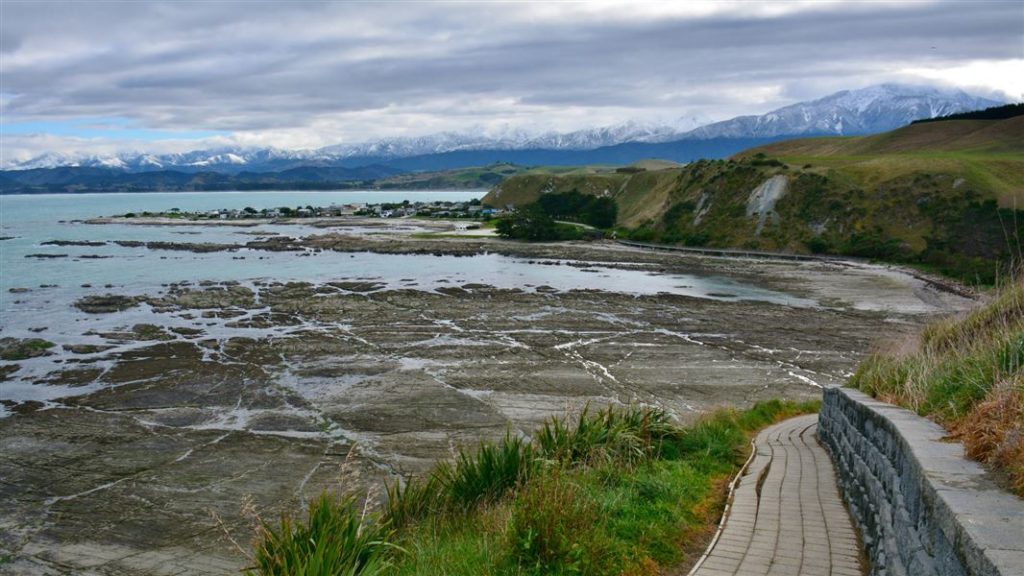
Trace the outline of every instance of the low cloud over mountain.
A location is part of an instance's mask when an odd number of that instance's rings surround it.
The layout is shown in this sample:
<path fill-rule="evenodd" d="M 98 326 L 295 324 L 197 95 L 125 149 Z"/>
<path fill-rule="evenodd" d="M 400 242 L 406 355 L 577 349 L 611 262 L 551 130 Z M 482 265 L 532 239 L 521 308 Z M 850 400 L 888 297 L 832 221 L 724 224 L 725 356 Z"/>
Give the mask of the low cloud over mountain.
<path fill-rule="evenodd" d="M 350 168 L 382 164 L 408 170 L 442 169 L 503 160 L 524 163 L 576 164 L 623 162 L 654 156 L 683 161 L 698 157 L 721 157 L 755 143 L 790 136 L 817 135 L 852 135 L 887 131 L 918 119 L 989 107 L 1002 103 L 956 90 L 921 86 L 886 84 L 858 90 L 845 90 L 822 98 L 780 108 L 759 116 L 742 116 L 714 124 L 699 116 L 682 117 L 669 125 L 633 121 L 611 126 L 561 133 L 534 134 L 512 130 L 494 135 L 448 132 L 416 138 L 388 138 L 356 145 L 334 145 L 312 150 L 292 150 L 236 147 L 158 155 L 150 154 L 79 155 L 47 154 L 6 167 L 15 170 L 77 166 L 135 172 L 172 170 L 189 173 L 210 171 L 225 173 L 276 171 L 306 166 Z"/>

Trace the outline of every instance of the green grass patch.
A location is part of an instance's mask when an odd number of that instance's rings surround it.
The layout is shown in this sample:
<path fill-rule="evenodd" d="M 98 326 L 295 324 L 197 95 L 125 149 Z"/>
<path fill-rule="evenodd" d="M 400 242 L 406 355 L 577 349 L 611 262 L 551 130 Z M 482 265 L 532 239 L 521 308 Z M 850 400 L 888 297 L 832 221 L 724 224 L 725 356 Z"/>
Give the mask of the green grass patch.
<path fill-rule="evenodd" d="M 337 500 L 327 496 L 313 503 L 306 523 L 285 519 L 277 526 L 264 525 L 254 562 L 253 574 L 393 574 L 397 575 L 656 574 L 681 565 L 702 549 L 717 519 L 728 478 L 736 472 L 748 454 L 750 436 L 761 427 L 793 415 L 816 411 L 818 403 L 764 402 L 747 411 L 721 410 L 684 429 L 661 410 L 636 407 L 583 412 L 579 417 L 551 419 L 529 439 L 510 434 L 498 442 L 482 443 L 474 452 L 461 451 L 453 461 L 440 463 L 425 476 L 387 487 L 388 500 L 379 510 L 368 514 L 352 498 Z"/>

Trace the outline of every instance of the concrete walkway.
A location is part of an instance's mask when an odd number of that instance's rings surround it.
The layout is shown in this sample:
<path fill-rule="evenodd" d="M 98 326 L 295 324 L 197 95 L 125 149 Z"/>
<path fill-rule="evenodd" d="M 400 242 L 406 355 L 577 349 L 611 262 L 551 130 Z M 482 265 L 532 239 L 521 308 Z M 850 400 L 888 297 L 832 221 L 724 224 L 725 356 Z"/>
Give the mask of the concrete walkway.
<path fill-rule="evenodd" d="M 807 415 L 790 419 L 765 429 L 756 438 L 756 455 L 737 485 L 724 528 L 708 555 L 691 576 L 862 576 L 860 549 L 853 525 L 839 494 L 832 462 L 816 438 L 817 415 Z"/>

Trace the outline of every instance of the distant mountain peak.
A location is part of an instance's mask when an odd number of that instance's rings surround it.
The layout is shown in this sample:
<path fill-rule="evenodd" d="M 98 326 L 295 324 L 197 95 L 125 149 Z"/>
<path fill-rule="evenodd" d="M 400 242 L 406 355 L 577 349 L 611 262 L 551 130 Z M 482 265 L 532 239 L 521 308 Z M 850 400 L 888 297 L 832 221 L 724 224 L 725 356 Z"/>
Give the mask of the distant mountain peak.
<path fill-rule="evenodd" d="M 687 133 L 686 137 L 709 139 L 714 138 L 767 137 L 817 135 L 850 135 L 876 133 L 894 129 L 919 119 L 936 117 L 948 114 L 987 108 L 1002 103 L 991 100 L 972 96 L 960 90 L 892 83 L 887 83 L 853 90 L 843 90 L 818 99 L 789 105 L 759 116 L 744 116 L 704 126 Z"/>

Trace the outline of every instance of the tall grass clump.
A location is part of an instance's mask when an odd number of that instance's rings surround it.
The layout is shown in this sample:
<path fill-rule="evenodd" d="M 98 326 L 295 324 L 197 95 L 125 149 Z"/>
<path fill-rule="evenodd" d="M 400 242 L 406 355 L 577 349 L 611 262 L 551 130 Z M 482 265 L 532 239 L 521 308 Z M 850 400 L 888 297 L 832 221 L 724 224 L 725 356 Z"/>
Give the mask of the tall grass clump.
<path fill-rule="evenodd" d="M 662 409 L 632 407 L 625 409 L 615 409 L 609 407 L 592 414 L 587 406 L 573 425 L 568 419 L 552 418 L 537 431 L 535 441 L 539 455 L 543 458 L 565 464 L 592 463 L 596 461 L 634 464 L 653 456 L 665 439 L 677 434 L 678 430 L 673 426 L 667 413 Z"/>
<path fill-rule="evenodd" d="M 610 407 L 591 413 L 588 406 L 577 419 L 552 418 L 537 431 L 532 442 L 508 434 L 502 441 L 481 443 L 475 453 L 461 449 L 453 462 L 440 462 L 423 478 L 389 486 L 384 518 L 397 527 L 427 516 L 432 512 L 456 510 L 469 511 L 481 505 L 499 500 L 510 493 L 546 463 L 564 466 L 616 462 L 628 466 L 654 456 L 665 439 L 679 433 L 664 409 L 632 407 L 618 409 Z"/>
<path fill-rule="evenodd" d="M 441 498 L 442 492 L 438 478 L 435 474 L 429 474 L 423 478 L 417 477 L 410 478 L 404 482 L 400 481 L 385 486 L 386 498 L 384 503 L 383 516 L 386 522 L 395 529 L 400 529 L 414 522 L 430 515 L 442 512 L 445 505 Z"/>
<path fill-rule="evenodd" d="M 496 501 L 506 496 L 529 477 L 539 464 L 533 446 L 521 438 L 508 435 L 500 442 L 482 442 L 475 453 L 461 449 L 453 462 L 440 461 L 425 477 L 411 479 L 404 484 L 400 482 L 387 486 L 387 501 L 384 506 L 384 519 L 391 525 L 398 528 L 432 515 L 443 514 L 453 511 L 469 512 L 481 505 Z"/>
<path fill-rule="evenodd" d="M 967 454 L 1008 474 L 1009 487 L 1024 497 L 1024 278 L 1018 277 L 996 289 L 989 302 L 963 316 L 937 322 L 925 328 L 920 335 L 888 350 L 872 355 L 861 364 L 851 381 L 851 385 L 881 399 L 905 406 L 942 424 L 964 443 Z"/>
<path fill-rule="evenodd" d="M 365 516 L 363 507 L 358 507 L 353 497 L 337 498 L 324 494 L 309 505 L 308 517 L 305 523 L 296 522 L 285 515 L 277 526 L 262 522 L 253 557 L 254 565 L 246 574 L 269 576 L 324 576 L 328 575 L 351 576 L 372 576 L 383 573 L 389 565 L 387 550 L 391 545 L 387 542 L 392 533 L 387 526 Z"/>
<path fill-rule="evenodd" d="M 522 481 L 527 479 L 537 463 L 532 445 L 520 438 L 508 435 L 498 443 L 482 443 L 474 455 L 462 449 L 453 465 L 443 461 L 435 469 L 434 475 L 443 491 L 443 498 L 451 508 L 471 509 L 482 503 L 494 501 L 506 495 Z"/>

